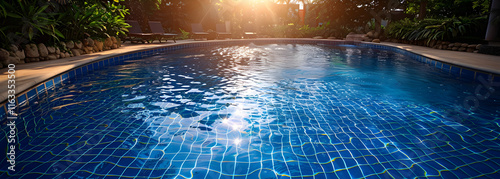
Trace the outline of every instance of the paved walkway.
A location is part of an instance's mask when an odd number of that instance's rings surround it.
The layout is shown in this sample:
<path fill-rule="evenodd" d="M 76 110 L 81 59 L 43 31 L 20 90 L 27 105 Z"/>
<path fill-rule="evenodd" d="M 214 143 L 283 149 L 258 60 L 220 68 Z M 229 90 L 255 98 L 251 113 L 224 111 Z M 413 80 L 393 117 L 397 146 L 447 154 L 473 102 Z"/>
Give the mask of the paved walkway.
<path fill-rule="evenodd" d="M 122 48 L 79 56 L 48 61 L 44 61 L 31 63 L 21 64 L 16 65 L 15 71 L 16 94 L 23 92 L 33 86 L 64 72 L 84 64 L 119 54 L 147 49 L 156 47 L 187 43 L 197 42 L 199 41 L 187 40 L 178 40 L 177 43 L 170 42 L 166 43 L 160 43 L 156 42 L 152 44 L 123 44 Z M 493 73 L 500 74 L 500 56 L 495 56 L 482 54 L 462 52 L 443 50 L 439 50 L 426 47 L 412 45 L 392 43 L 381 43 L 383 44 L 402 48 L 441 61 Z M 7 72 L 8 68 L 0 69 L 0 102 L 7 100 Z"/>

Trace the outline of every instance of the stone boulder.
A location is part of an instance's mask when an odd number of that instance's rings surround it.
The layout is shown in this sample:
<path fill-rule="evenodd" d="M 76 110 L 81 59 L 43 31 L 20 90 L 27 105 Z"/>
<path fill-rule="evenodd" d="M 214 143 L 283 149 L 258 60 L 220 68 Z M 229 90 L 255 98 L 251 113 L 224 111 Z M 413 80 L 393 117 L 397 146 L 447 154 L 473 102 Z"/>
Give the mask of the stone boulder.
<path fill-rule="evenodd" d="M 48 51 L 46 47 L 43 43 L 41 43 L 37 45 L 40 57 L 47 57 L 49 53 L 48 52 Z"/>
<path fill-rule="evenodd" d="M 51 46 L 47 47 L 47 50 L 49 54 L 53 54 L 56 53 L 56 48 Z"/>
<path fill-rule="evenodd" d="M 112 41 L 113 44 L 116 44 L 117 42 L 117 41 L 116 37 L 112 36 L 113 37 L 110 37 Z"/>
<path fill-rule="evenodd" d="M 61 52 L 59 48 L 60 47 L 55 47 L 55 53 L 57 54 L 61 54 Z"/>
<path fill-rule="evenodd" d="M 65 58 L 65 56 L 66 58 L 65 53 L 64 53 L 57 54 L 61 57 L 59 58 Z"/>
<path fill-rule="evenodd" d="M 37 46 L 34 44 L 29 44 L 25 45 L 25 49 L 24 47 L 26 57 L 31 58 L 38 58 L 40 56 L 38 50 Z"/>
<path fill-rule="evenodd" d="M 81 54 L 79 49 L 71 49 L 72 54 L 75 56 L 80 56 Z"/>
<path fill-rule="evenodd" d="M 117 44 L 112 44 L 111 49 L 115 49 L 118 48 Z"/>
<path fill-rule="evenodd" d="M 101 41 L 96 41 L 96 43 L 95 43 L 97 47 L 98 52 L 99 51 L 103 51 L 104 43 Z"/>
<path fill-rule="evenodd" d="M 89 38 L 87 40 L 88 42 L 88 46 L 92 47 L 95 45 L 94 41 L 95 42 L 93 39 Z"/>
<path fill-rule="evenodd" d="M 72 56 L 69 52 L 65 52 L 64 55 L 66 57 L 71 57 Z"/>
<path fill-rule="evenodd" d="M 76 41 L 78 42 L 73 43 L 75 44 L 75 48 L 77 49 L 81 49 L 83 46 L 82 42 Z"/>
<path fill-rule="evenodd" d="M 372 42 L 376 43 L 380 43 L 380 39 L 373 39 Z"/>
<path fill-rule="evenodd" d="M 113 45 L 113 40 L 112 42 L 111 38 L 106 38 L 104 42 L 104 47 L 111 47 L 112 43 Z"/>
<path fill-rule="evenodd" d="M 88 46 L 89 42 L 88 44 L 88 39 L 83 39 L 82 42 L 83 46 Z"/>
<path fill-rule="evenodd" d="M 72 49 L 76 46 L 75 45 L 73 41 L 70 41 L 66 42 L 66 46 L 68 49 Z"/>
<path fill-rule="evenodd" d="M 53 60 L 57 59 L 57 56 L 55 54 L 52 54 L 48 55 L 47 59 L 49 60 Z"/>

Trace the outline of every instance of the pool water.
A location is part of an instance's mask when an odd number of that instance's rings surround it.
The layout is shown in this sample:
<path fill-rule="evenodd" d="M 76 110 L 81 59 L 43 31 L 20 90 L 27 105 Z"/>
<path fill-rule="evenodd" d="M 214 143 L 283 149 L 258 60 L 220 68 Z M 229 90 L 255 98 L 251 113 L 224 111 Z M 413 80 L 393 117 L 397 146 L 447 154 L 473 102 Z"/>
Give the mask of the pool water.
<path fill-rule="evenodd" d="M 297 44 L 250 44 L 246 46 L 221 46 L 179 50 L 141 59 L 128 60 L 121 64 L 92 72 L 41 96 L 38 102 L 22 107 L 17 127 L 20 150 L 16 157 L 16 172 L 7 171 L 7 159 L 2 157 L 0 177 L 35 178 L 233 178 L 402 178 L 426 177 L 439 178 L 500 177 L 500 141 L 499 92 L 492 93 L 475 108 L 467 107 L 466 97 L 475 96 L 475 89 L 482 83 L 459 78 L 394 52 L 349 46 L 324 46 Z M 7 146 L 3 141 L 1 150 L 4 154 Z M 2 124 L 2 132 L 7 134 L 8 128 Z"/>

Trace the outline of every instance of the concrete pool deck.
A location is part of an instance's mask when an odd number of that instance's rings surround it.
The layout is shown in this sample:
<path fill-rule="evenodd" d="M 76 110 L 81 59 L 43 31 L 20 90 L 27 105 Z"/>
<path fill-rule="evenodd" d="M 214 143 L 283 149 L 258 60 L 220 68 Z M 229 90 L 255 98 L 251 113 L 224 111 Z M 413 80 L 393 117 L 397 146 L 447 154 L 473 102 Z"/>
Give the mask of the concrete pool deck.
<path fill-rule="evenodd" d="M 21 94 L 25 91 L 38 84 L 54 77 L 57 75 L 90 62 L 96 61 L 120 54 L 166 46 L 183 44 L 197 42 L 201 41 L 187 40 L 178 40 L 176 44 L 172 42 L 162 43 L 157 42 L 150 44 L 123 44 L 121 48 L 90 54 L 54 60 L 20 64 L 16 65 L 15 70 L 15 86 L 16 95 Z M 500 74 L 500 56 L 487 55 L 483 54 L 443 50 L 434 49 L 432 48 L 413 45 L 394 43 L 384 42 L 379 44 L 401 48 L 406 50 L 440 61 L 474 69 L 490 73 Z M 8 68 L 0 69 L 0 102 L 4 102 L 7 98 L 8 85 Z M 206 42 L 225 41 L 223 40 L 212 40 Z M 318 39 L 297 39 L 300 40 L 320 40 Z M 271 39 L 262 39 L 266 41 Z M 319 39 L 327 41 L 327 39 Z"/>

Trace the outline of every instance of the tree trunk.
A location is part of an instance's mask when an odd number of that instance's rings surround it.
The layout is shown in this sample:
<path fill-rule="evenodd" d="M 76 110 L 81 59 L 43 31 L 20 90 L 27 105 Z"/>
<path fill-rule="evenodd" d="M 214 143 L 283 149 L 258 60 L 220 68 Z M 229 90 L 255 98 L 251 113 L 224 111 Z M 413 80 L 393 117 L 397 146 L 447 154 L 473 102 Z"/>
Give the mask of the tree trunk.
<path fill-rule="evenodd" d="M 418 19 L 422 20 L 423 19 L 424 19 L 426 15 L 426 11 L 428 2 L 428 0 L 421 0 L 421 2 L 419 12 Z"/>

